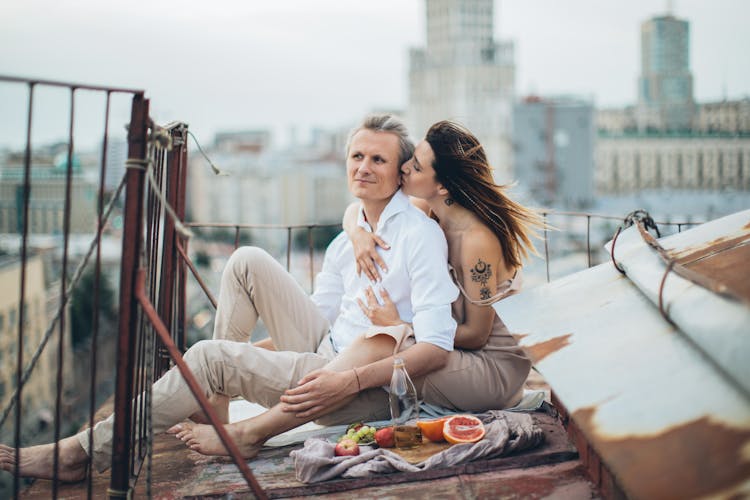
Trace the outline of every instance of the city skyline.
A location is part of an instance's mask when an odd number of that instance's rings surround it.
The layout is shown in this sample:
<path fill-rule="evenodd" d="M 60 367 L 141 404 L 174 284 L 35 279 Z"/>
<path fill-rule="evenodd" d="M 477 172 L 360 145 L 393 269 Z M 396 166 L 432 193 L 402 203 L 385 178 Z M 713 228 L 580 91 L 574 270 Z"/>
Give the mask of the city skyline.
<path fill-rule="evenodd" d="M 180 4 L 132 2 L 127 6 L 103 5 L 82 0 L 71 6 L 43 1 L 4 3 L 0 8 L 6 27 L 0 35 L 0 73 L 87 83 L 143 88 L 152 100 L 152 116 L 159 122 L 184 119 L 204 144 L 210 142 L 217 131 L 237 129 L 269 128 L 284 141 L 294 125 L 303 140 L 309 127 L 347 127 L 371 109 L 406 109 L 408 97 L 408 50 L 425 44 L 424 3 L 420 0 L 355 3 L 329 0 L 312 3 L 288 0 L 268 4 L 227 2 L 217 5 L 189 2 Z M 636 103 L 641 23 L 666 11 L 667 2 L 641 1 L 604 5 L 593 0 L 515 2 L 496 0 L 495 39 L 516 42 L 517 96 L 572 94 L 592 98 L 598 107 L 622 106 Z M 697 0 L 673 1 L 674 15 L 690 22 L 690 66 L 695 79 L 695 99 L 700 102 L 750 95 L 750 68 L 742 64 L 742 48 L 750 43 L 750 34 L 740 28 L 750 12 L 750 3 L 728 0 L 707 3 Z M 67 139 L 69 95 L 49 90 L 35 94 L 35 104 L 46 109 L 44 117 L 34 123 L 35 144 Z M 0 105 L 6 117 L 0 127 L 0 145 L 23 145 L 26 116 L 25 90 L 0 84 Z M 80 91 L 77 95 L 76 143 L 84 148 L 87 129 L 101 129 L 104 105 Z M 121 134 L 129 112 L 129 102 L 113 102 L 111 134 Z"/>

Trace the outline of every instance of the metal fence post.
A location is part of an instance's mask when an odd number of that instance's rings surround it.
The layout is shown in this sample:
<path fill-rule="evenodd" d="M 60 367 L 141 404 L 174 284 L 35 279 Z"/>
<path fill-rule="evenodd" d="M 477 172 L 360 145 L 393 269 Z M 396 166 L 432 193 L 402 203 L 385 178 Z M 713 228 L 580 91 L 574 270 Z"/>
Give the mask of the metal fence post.
<path fill-rule="evenodd" d="M 110 498 L 127 498 L 130 485 L 130 476 L 131 438 L 132 417 L 131 410 L 133 394 L 131 379 L 133 368 L 134 343 L 136 338 L 138 307 L 135 297 L 135 281 L 139 266 L 139 256 L 142 244 L 144 188 L 145 169 L 136 167 L 146 158 L 149 102 L 141 93 L 133 97 L 130 126 L 128 136 L 128 156 L 129 162 L 126 177 L 126 189 L 123 242 L 122 246 L 119 329 L 117 347 L 117 374 L 115 392 L 112 461 L 110 488 L 108 493 Z"/>
<path fill-rule="evenodd" d="M 161 318 L 170 329 L 176 341 L 175 314 L 178 312 L 179 304 L 175 302 L 175 289 L 180 286 L 178 281 L 176 240 L 178 236 L 175 230 L 175 224 L 171 217 L 165 217 L 162 238 L 162 250 L 158 305 L 158 311 Z M 181 125 L 169 131 L 173 141 L 171 151 L 167 152 L 166 167 L 166 193 L 167 203 L 179 211 L 180 187 L 183 152 L 186 148 L 186 126 Z M 155 361 L 157 377 L 169 369 L 169 354 L 160 342 Z"/>

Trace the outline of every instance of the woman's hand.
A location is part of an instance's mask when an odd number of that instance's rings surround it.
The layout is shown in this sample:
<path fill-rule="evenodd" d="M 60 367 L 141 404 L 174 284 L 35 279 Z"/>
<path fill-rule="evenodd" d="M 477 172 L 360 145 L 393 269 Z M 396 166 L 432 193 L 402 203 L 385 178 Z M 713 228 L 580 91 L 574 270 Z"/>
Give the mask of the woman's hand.
<path fill-rule="evenodd" d="M 367 302 L 366 306 L 358 297 L 357 301 L 364 314 L 369 318 L 373 325 L 382 326 L 394 326 L 404 324 L 399 315 L 397 308 L 390 298 L 388 293 L 385 289 L 381 289 L 380 294 L 383 300 L 383 305 L 379 304 L 371 286 L 364 291 L 367 297 Z"/>
<path fill-rule="evenodd" d="M 313 416 L 333 409 L 335 405 L 348 397 L 357 393 L 359 389 L 356 375 L 353 370 L 340 372 L 323 369 L 319 369 L 311 372 L 301 379 L 297 387 L 285 391 L 279 400 L 285 405 L 281 408 L 285 412 L 295 413 L 297 417 L 304 418 Z"/>
<path fill-rule="evenodd" d="M 356 227 L 349 235 L 353 247 L 357 273 L 364 272 L 368 279 L 374 282 L 380 281 L 380 274 L 377 268 L 379 266 L 384 272 L 388 272 L 387 266 L 375 248 L 378 246 L 386 250 L 390 250 L 390 246 L 381 238 L 375 234 L 371 233 L 360 227 Z"/>

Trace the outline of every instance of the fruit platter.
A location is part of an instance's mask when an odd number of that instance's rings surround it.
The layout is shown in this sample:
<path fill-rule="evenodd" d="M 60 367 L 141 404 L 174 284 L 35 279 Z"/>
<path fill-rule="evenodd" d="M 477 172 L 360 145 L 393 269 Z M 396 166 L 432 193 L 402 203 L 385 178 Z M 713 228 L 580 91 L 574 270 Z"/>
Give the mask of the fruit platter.
<path fill-rule="evenodd" d="M 360 454 L 360 447 L 375 447 L 388 448 L 412 463 L 417 463 L 455 444 L 478 442 L 485 437 L 485 427 L 479 419 L 471 415 L 453 415 L 448 417 L 426 420 L 418 420 L 413 427 L 417 429 L 418 438 L 415 446 L 404 447 L 398 445 L 398 438 L 401 427 L 390 426 L 377 428 L 360 422 L 350 424 L 343 435 L 337 437 L 334 452 L 335 456 L 355 456 Z"/>

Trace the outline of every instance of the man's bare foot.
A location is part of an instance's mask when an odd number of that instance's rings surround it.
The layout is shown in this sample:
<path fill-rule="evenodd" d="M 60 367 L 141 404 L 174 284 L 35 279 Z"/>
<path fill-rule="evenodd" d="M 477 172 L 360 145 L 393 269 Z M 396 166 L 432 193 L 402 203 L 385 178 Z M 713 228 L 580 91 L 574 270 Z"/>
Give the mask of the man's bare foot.
<path fill-rule="evenodd" d="M 213 426 L 201 424 L 181 423 L 182 430 L 177 433 L 177 437 L 183 441 L 190 449 L 205 455 L 228 456 L 229 452 L 227 451 Z M 259 452 L 262 447 L 263 442 L 256 439 L 246 430 L 245 426 L 240 423 L 225 425 L 225 429 L 238 448 L 243 458 L 249 459 L 255 457 Z"/>
<path fill-rule="evenodd" d="M 60 456 L 59 460 L 58 477 L 61 481 L 70 482 L 82 481 L 86 476 L 87 455 L 74 435 L 60 441 L 59 452 Z M 19 474 L 23 477 L 30 477 L 46 479 L 52 479 L 54 474 L 54 443 L 20 449 Z M 15 467 L 15 449 L 4 445 L 0 445 L 0 469 L 13 473 Z"/>

